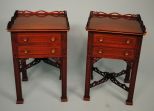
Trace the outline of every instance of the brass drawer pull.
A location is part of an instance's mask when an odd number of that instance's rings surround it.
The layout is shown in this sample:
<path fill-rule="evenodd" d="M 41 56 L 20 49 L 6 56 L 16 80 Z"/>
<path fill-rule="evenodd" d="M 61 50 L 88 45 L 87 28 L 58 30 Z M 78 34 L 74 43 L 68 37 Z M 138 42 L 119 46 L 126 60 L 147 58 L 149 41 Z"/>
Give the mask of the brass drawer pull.
<path fill-rule="evenodd" d="M 128 56 L 130 54 L 127 52 L 125 52 L 125 56 Z"/>
<path fill-rule="evenodd" d="M 128 40 L 127 39 L 126 44 L 130 44 L 130 40 Z"/>
<path fill-rule="evenodd" d="M 55 53 L 55 49 L 52 49 L 51 52 L 53 55 Z"/>
<path fill-rule="evenodd" d="M 49 40 L 52 42 L 54 42 L 56 40 L 55 37 L 53 37 Z"/>
<path fill-rule="evenodd" d="M 28 54 L 28 50 L 24 50 L 24 53 L 27 54 Z"/>
<path fill-rule="evenodd" d="M 28 42 L 28 39 L 26 38 L 23 39 L 24 42 Z"/>
<path fill-rule="evenodd" d="M 98 53 L 101 54 L 104 52 L 101 50 L 99 50 Z"/>
<path fill-rule="evenodd" d="M 103 42 L 103 41 L 102 37 L 100 40 L 99 38 L 99 42 Z"/>

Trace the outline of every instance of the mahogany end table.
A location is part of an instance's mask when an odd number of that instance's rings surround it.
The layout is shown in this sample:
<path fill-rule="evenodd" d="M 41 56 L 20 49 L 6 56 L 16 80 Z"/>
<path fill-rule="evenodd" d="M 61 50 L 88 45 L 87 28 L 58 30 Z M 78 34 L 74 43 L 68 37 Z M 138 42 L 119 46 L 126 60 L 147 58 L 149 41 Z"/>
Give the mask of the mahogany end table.
<path fill-rule="evenodd" d="M 28 81 L 27 70 L 29 68 L 43 61 L 43 62 L 56 67 L 60 69 L 60 78 L 62 81 L 62 92 L 61 101 L 67 101 L 67 32 L 69 29 L 69 24 L 66 11 L 57 11 L 47 12 L 42 10 L 34 12 L 25 10 L 27 11 L 16 11 L 10 22 L 8 24 L 7 29 L 10 33 L 11 31 L 12 49 L 13 54 L 14 72 L 16 86 L 17 104 L 22 104 L 24 100 L 22 96 L 21 77 L 20 73 L 22 73 L 22 80 L 24 81 Z M 26 64 L 26 60 L 28 59 L 30 58 L 35 59 L 31 62 Z"/>
<path fill-rule="evenodd" d="M 111 13 L 109 14 L 102 12 L 91 11 L 90 14 L 87 24 L 86 29 L 88 32 L 88 38 L 87 53 L 86 70 L 85 91 L 84 100 L 90 100 L 90 88 L 94 87 L 103 83 L 109 80 L 129 93 L 126 102 L 127 105 L 132 105 L 133 103 L 133 97 L 136 78 L 139 60 L 140 54 L 143 35 L 145 34 L 146 30 L 142 20 L 139 14 L 130 14 L 122 15 L 118 13 Z M 104 72 L 100 70 L 96 67 L 94 67 L 94 64 L 102 58 L 116 59 L 120 59 L 126 61 L 127 65 L 126 69 L 118 73 L 112 72 Z M 93 71 L 102 76 L 101 80 L 91 82 L 92 79 L 93 81 Z M 117 77 L 124 75 L 125 75 L 124 83 L 125 82 L 130 84 L 121 83 L 117 78 Z"/>

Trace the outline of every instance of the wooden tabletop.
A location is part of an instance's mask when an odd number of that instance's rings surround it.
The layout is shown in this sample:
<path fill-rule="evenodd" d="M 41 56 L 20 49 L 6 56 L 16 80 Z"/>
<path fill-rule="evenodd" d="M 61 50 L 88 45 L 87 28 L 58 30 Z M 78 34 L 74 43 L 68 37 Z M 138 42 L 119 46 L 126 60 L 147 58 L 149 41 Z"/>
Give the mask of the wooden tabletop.
<path fill-rule="evenodd" d="M 66 11 L 55 11 L 51 12 L 41 11 L 34 12 L 28 11 L 16 11 L 10 22 L 8 24 L 8 29 L 7 27 L 8 31 L 14 32 L 12 31 L 65 31 L 69 30 L 69 25 Z"/>
<path fill-rule="evenodd" d="M 111 33 L 115 33 L 132 34 L 143 35 L 145 32 L 145 27 L 142 20 L 141 21 L 140 15 L 128 14 L 123 15 L 116 13 L 112 13 L 108 14 L 103 12 L 97 12 L 91 11 L 87 25 L 86 29 L 89 31 L 107 32 Z"/>

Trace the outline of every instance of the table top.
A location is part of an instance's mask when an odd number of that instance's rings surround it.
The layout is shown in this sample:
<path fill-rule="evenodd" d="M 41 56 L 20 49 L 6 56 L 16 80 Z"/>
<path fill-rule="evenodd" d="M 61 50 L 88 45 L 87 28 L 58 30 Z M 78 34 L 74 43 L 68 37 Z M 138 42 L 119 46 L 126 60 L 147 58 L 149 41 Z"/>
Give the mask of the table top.
<path fill-rule="evenodd" d="M 99 32 L 116 33 L 126 34 L 141 35 L 145 34 L 146 30 L 142 20 L 141 19 L 140 15 L 138 14 L 128 14 L 122 15 L 118 13 L 109 13 L 109 14 L 102 12 L 91 11 L 90 14 L 86 28 L 86 30 L 91 31 Z"/>
<path fill-rule="evenodd" d="M 9 22 L 7 27 L 8 31 L 12 32 L 19 31 L 65 31 L 69 30 L 69 25 L 67 16 L 67 12 L 65 11 L 56 11 L 48 12 L 40 10 L 40 11 L 33 12 L 31 11 L 16 11 L 10 22 Z"/>

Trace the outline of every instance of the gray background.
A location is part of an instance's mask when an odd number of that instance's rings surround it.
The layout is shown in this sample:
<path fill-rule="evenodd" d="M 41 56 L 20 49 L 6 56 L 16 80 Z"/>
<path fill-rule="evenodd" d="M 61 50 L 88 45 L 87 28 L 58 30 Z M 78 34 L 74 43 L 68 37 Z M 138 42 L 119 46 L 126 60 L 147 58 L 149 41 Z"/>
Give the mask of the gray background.
<path fill-rule="evenodd" d="M 153 52 L 154 44 L 153 45 L 154 37 L 154 28 L 153 30 L 154 22 L 153 23 L 154 15 L 153 10 L 154 0 L 0 0 L 0 111 L 56 111 L 61 111 L 59 110 L 68 111 L 76 110 L 81 111 L 101 111 L 99 110 L 108 111 L 152 111 L 154 108 L 154 88 L 152 88 L 154 84 L 153 72 L 154 66 Z M 128 13 L 141 14 L 141 16 L 147 29 L 147 33 L 144 37 L 141 54 L 134 98 L 134 106 L 127 106 L 124 104 L 127 97 L 127 93 L 123 90 L 116 86 L 110 82 L 99 86 L 91 90 L 91 101 L 87 102 L 82 100 L 84 93 L 85 65 L 86 59 L 86 53 L 87 33 L 85 30 L 85 26 L 87 22 L 88 17 L 91 10 L 97 11 L 112 12 L 118 12 L 124 14 Z M 58 10 L 67 10 L 69 19 L 70 26 L 70 30 L 68 33 L 68 99 L 69 101 L 65 103 L 60 102 L 61 90 L 61 83 L 58 79 L 59 75 L 59 70 L 55 68 L 42 63 L 38 65 L 33 68 L 28 70 L 29 82 L 23 82 L 23 96 L 25 100 L 23 105 L 15 105 L 16 97 L 13 71 L 12 56 L 11 43 L 10 38 L 10 34 L 6 30 L 7 24 L 16 9 L 21 10 L 30 10 L 34 11 L 41 10 L 51 11 Z M 110 72 L 115 71 L 117 72 L 124 68 L 126 64 L 122 61 L 118 60 L 104 60 L 95 65 L 97 65 L 105 70 Z"/>

